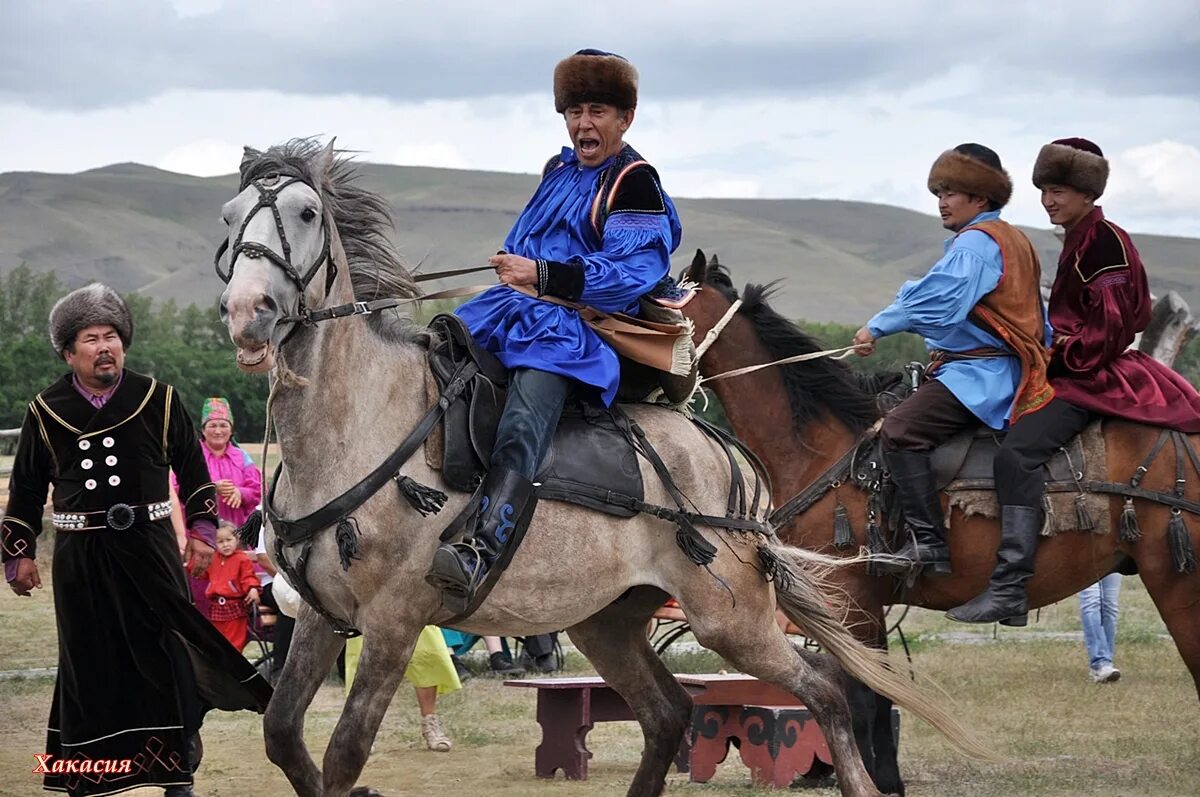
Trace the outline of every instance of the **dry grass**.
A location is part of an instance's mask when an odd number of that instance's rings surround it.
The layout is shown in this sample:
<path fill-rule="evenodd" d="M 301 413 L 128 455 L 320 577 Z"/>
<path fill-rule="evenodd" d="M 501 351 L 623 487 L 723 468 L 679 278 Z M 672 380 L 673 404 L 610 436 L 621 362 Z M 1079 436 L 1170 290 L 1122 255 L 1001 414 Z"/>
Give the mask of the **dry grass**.
<path fill-rule="evenodd" d="M 1125 677 L 1116 685 L 1091 685 L 1081 644 L 1075 639 L 1040 639 L 1038 632 L 1078 630 L 1073 601 L 1043 613 L 1043 622 L 1024 635 L 1009 631 L 997 641 L 974 644 L 953 644 L 933 635 L 948 630 L 934 613 L 914 612 L 905 624 L 916 636 L 914 659 L 918 671 L 946 689 L 964 720 L 1010 761 L 1000 765 L 983 765 L 955 754 L 946 742 L 917 721 L 905 722 L 901 761 L 913 797 L 1161 797 L 1200 794 L 1200 775 L 1196 768 L 1200 737 L 1195 688 L 1171 642 L 1159 637 L 1162 628 L 1139 581 L 1127 578 L 1122 601 L 1124 616 L 1118 658 Z M 504 688 L 496 681 L 476 677 L 463 691 L 444 697 L 438 705 L 456 743 L 449 755 L 429 754 L 421 746 L 412 691 L 403 686 L 384 722 L 362 781 L 390 794 L 485 794 L 489 797 L 556 797 L 560 795 L 622 795 L 636 767 L 642 739 L 632 723 L 600 724 L 590 735 L 591 777 L 587 782 L 541 781 L 532 776 L 533 752 L 540 738 L 531 691 Z M 207 797 L 289 794 L 285 777 L 265 759 L 258 716 L 214 712 L 205 724 L 206 760 L 198 776 L 198 790 Z M 29 772 L 41 747 L 52 684 L 48 679 L 0 681 L 0 795 L 40 794 L 38 781 Z M 54 658 L 53 623 L 48 593 L 31 600 L 0 596 L 0 670 L 51 665 Z M 670 776 L 669 793 L 748 795 L 747 774 L 734 753 L 709 785 L 691 784 L 677 772 Z M 307 743 L 320 755 L 341 710 L 341 687 L 331 683 L 323 687 L 307 717 Z M 709 671 L 720 664 L 711 654 L 669 656 L 673 669 Z M 583 673 L 587 664 L 572 654 L 568 669 Z M 835 789 L 813 788 L 803 793 L 831 797 Z M 155 796 L 161 792 L 142 790 L 131 794 Z"/>

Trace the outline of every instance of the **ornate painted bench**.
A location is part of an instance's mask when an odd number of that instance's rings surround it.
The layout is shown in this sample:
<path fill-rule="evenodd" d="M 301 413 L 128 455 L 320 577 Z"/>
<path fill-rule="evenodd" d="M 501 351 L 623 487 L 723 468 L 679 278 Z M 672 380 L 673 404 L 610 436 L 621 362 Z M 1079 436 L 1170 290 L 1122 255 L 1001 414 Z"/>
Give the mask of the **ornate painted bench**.
<path fill-rule="evenodd" d="M 750 770 L 752 783 L 772 788 L 787 788 L 797 776 L 826 772 L 832 760 L 822 734 L 808 710 L 791 695 L 767 683 L 742 674 L 678 674 L 676 679 L 693 695 L 694 713 L 675 763 L 680 772 L 688 772 L 693 782 L 706 782 L 714 776 L 718 764 L 727 758 L 730 743 L 737 747 L 742 760 Z M 535 754 L 535 775 L 551 779 L 560 768 L 568 779 L 586 779 L 592 752 L 587 749 L 586 736 L 596 723 L 635 720 L 626 702 L 599 677 L 512 680 L 504 685 L 538 690 L 536 717 L 544 734 Z M 898 713 L 893 713 L 893 732 L 898 732 Z"/>

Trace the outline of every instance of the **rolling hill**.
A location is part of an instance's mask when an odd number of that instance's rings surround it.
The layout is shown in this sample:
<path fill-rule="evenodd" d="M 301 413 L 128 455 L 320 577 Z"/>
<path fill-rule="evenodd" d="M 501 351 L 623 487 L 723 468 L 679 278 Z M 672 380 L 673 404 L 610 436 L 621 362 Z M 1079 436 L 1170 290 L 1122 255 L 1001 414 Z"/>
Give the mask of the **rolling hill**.
<path fill-rule="evenodd" d="M 122 291 L 140 291 L 155 298 L 209 304 L 222 288 L 211 267 L 213 251 L 225 232 L 218 213 L 237 188 L 235 177 L 197 178 L 134 164 L 120 164 L 70 175 L 23 172 L 0 173 L 0 275 L 25 262 L 36 271 L 54 270 L 70 288 L 91 280 L 105 281 Z M 901 282 L 924 272 L 940 251 L 944 232 L 934 217 L 886 205 L 827 200 L 680 199 L 676 200 L 684 221 L 685 239 L 675 256 L 676 268 L 687 265 L 698 246 L 730 266 L 737 282 L 785 280 L 776 305 L 791 317 L 859 324 L 891 300 Z M 537 183 L 534 175 L 362 164 L 363 182 L 388 197 L 396 211 L 396 241 L 409 262 L 427 271 L 479 264 L 496 249 Z M 1195 308 L 1200 305 L 1200 239 L 1133 234 L 1148 267 L 1154 292 L 1177 291 Z M 1041 253 L 1046 280 L 1051 279 L 1060 245 L 1049 229 L 1025 229 Z"/>

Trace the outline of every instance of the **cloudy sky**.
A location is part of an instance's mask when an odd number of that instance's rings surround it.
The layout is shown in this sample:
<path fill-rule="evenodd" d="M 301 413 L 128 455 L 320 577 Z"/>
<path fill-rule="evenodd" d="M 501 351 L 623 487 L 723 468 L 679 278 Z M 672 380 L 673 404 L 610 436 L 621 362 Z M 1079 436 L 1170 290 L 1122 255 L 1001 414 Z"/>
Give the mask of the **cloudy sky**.
<path fill-rule="evenodd" d="M 1053 138 L 1080 134 L 1101 144 L 1113 165 L 1104 205 L 1114 219 L 1135 231 L 1200 236 L 1200 1 L 1138 0 L 976 3 L 659 0 L 590 2 L 496 0 L 0 0 L 0 170 L 72 172 L 127 160 L 200 176 L 234 172 L 243 143 L 261 147 L 298 135 L 337 135 L 339 144 L 380 162 L 533 173 L 567 139 L 549 94 L 555 61 L 584 46 L 624 53 L 641 72 L 640 107 L 628 140 L 659 168 L 668 191 L 677 196 L 842 198 L 894 204 L 932 213 L 935 206 L 924 185 L 929 165 L 941 150 L 966 140 L 996 148 L 1018 186 L 1006 217 L 1022 223 L 1047 226 L 1028 175 L 1039 147 Z"/>

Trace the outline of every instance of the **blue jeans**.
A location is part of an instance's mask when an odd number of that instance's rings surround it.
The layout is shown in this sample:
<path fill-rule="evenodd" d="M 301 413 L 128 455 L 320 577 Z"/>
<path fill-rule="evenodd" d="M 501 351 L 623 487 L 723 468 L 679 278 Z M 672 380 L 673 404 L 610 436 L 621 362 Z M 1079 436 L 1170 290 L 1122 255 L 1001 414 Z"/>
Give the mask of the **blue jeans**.
<path fill-rule="evenodd" d="M 1084 639 L 1089 659 L 1090 668 L 1094 670 L 1105 664 L 1112 664 L 1115 650 L 1116 628 L 1119 611 L 1118 602 L 1121 583 L 1121 573 L 1112 573 L 1078 593 Z"/>
<path fill-rule="evenodd" d="M 534 478 L 550 446 L 571 386 L 571 380 L 561 375 L 527 368 L 521 368 L 511 371 L 504 410 L 498 425 L 496 441 L 490 465 L 506 467 L 530 480 Z"/>

